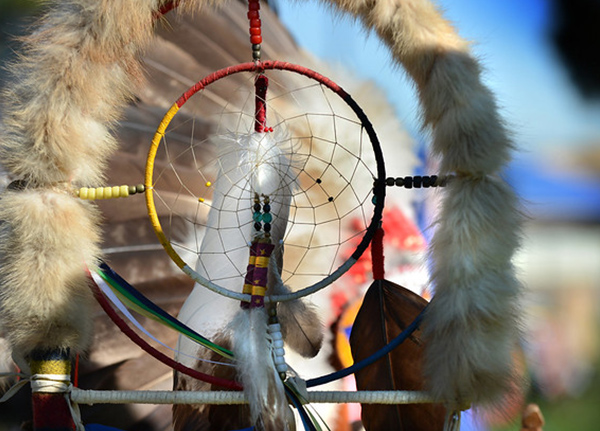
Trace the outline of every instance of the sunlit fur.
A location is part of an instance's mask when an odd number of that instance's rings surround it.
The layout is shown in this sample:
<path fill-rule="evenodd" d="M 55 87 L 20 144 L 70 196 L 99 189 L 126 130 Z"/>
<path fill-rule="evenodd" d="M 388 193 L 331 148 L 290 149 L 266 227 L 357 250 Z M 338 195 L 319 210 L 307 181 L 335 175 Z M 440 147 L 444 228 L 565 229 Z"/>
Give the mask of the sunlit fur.
<path fill-rule="evenodd" d="M 34 190 L 5 192 L 1 199 L 0 212 L 0 274 L 3 284 L 0 293 L 2 304 L 2 322 L 6 337 L 12 345 L 15 355 L 20 358 L 27 355 L 33 348 L 85 350 L 91 340 L 91 321 L 88 311 L 93 297 L 87 285 L 85 266 L 93 267 L 98 251 L 94 246 L 98 239 L 96 229 L 97 214 L 85 203 L 74 199 L 65 193 L 51 190 L 36 189 Z"/>
<path fill-rule="evenodd" d="M 48 2 L 47 12 L 24 41 L 20 56 L 10 68 L 14 79 L 2 96 L 5 104 L 0 157 L 12 177 L 26 180 L 33 191 L 7 193 L 2 197 L 3 217 L 2 323 L 17 354 L 24 352 L 41 342 L 59 347 L 70 345 L 76 350 L 87 344 L 87 330 L 61 332 L 75 309 L 85 322 L 87 298 L 82 266 L 95 254 L 95 215 L 67 194 L 71 183 L 91 185 L 103 178 L 104 162 L 115 146 L 109 131 L 132 87 L 141 77 L 137 55 L 151 39 L 154 11 L 163 3 L 157 0 L 65 0 Z M 465 43 L 429 0 L 328 0 L 328 4 L 352 16 L 377 33 L 417 85 L 424 125 L 431 128 L 434 152 L 440 156 L 442 173 L 456 173 L 457 177 L 444 195 L 443 207 L 431 251 L 433 278 L 436 294 L 424 324 L 427 343 L 426 369 L 432 393 L 449 403 L 490 402 L 498 398 L 512 374 L 508 350 L 518 334 L 516 305 L 520 288 L 512 273 L 511 256 L 518 243 L 518 218 L 513 192 L 496 176 L 507 161 L 512 147 L 504 125 L 499 117 L 493 95 L 481 82 L 480 67 Z M 40 336 L 34 326 L 55 334 L 54 342 Z M 211 2 L 190 0 L 182 3 L 191 9 Z"/>
<path fill-rule="evenodd" d="M 47 2 L 45 12 L 22 42 L 17 58 L 8 68 L 11 78 L 2 95 L 2 128 L 0 132 L 0 158 L 9 176 L 24 182 L 25 190 L 5 192 L 1 197 L 0 214 L 2 237 L 0 263 L 2 317 L 0 322 L 13 350 L 13 357 L 22 357 L 34 349 L 71 349 L 73 354 L 84 350 L 91 343 L 90 299 L 85 270 L 86 266 L 93 266 L 98 255 L 98 218 L 93 208 L 78 201 L 73 192 L 72 185 L 97 185 L 102 178 L 106 160 L 116 146 L 110 130 L 131 93 L 132 87 L 142 76 L 138 55 L 142 47 L 151 39 L 154 12 L 159 5 L 159 1 L 69 0 Z"/>

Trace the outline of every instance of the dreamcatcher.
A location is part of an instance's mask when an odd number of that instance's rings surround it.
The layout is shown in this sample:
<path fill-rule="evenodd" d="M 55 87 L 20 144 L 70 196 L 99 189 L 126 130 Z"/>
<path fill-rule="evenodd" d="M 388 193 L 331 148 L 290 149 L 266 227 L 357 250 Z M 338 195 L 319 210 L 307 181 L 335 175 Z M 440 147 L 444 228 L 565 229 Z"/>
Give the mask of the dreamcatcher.
<path fill-rule="evenodd" d="M 213 336 L 225 341 L 229 332 L 237 370 L 250 401 L 252 423 L 260 423 L 267 429 L 284 429 L 287 411 L 283 381 L 288 378 L 282 339 L 305 356 L 312 356 L 318 351 L 322 338 L 317 316 L 299 299 L 325 287 L 341 276 L 364 252 L 380 222 L 385 193 L 385 184 L 375 179 L 385 177 L 382 154 L 373 128 L 361 109 L 339 86 L 311 70 L 283 62 L 260 61 L 258 2 L 253 0 L 249 5 L 254 62 L 217 71 L 202 80 L 183 95 L 167 113 L 154 138 L 146 170 L 146 195 L 152 221 L 161 242 L 176 264 L 199 284 L 182 308 L 179 318 L 194 328 L 207 328 L 211 319 L 231 322 L 229 327 L 214 332 Z M 196 128 L 194 106 L 187 110 L 184 120 L 173 124 L 177 113 L 189 104 L 210 105 L 211 88 L 220 85 L 229 87 L 230 100 L 210 115 L 218 116 L 217 128 L 206 142 L 182 142 L 177 133 L 184 127 Z M 356 232 L 348 230 L 349 220 L 358 220 L 361 225 L 359 245 L 349 259 L 341 261 L 341 250 L 357 236 Z M 183 157 L 191 162 L 189 173 L 175 169 L 173 161 Z M 192 235 L 186 242 L 176 239 L 182 222 L 191 225 L 186 231 Z M 290 81 L 298 87 L 291 89 L 282 87 L 281 73 L 298 75 Z M 192 357 L 198 348 L 183 339 L 178 348 Z M 160 190 L 173 190 L 172 181 L 179 182 L 179 193 L 166 197 Z M 205 288 L 230 299 L 226 300 L 206 293 Z M 303 106 L 313 106 L 314 111 L 306 111 Z M 288 284 L 301 289 L 289 291 Z M 240 308 L 233 299 L 242 301 Z M 201 155 L 208 152 L 213 158 Z"/>
<path fill-rule="evenodd" d="M 143 187 L 79 188 L 78 198 L 95 199 L 144 192 L 153 228 L 172 261 L 197 283 L 177 322 L 156 309 L 107 267 L 101 266 L 94 280 L 110 286 L 131 303 L 184 332 L 178 347 L 177 384 L 190 389 L 183 371 L 212 384 L 238 389 L 237 375 L 250 402 L 250 422 L 266 429 L 292 428 L 287 399 L 294 404 L 308 430 L 316 426 L 304 407 L 303 383 L 286 364 L 282 341 L 306 356 L 313 355 L 322 341 L 315 313 L 301 298 L 333 284 L 362 255 L 375 237 L 373 264 L 382 268 L 381 225 L 386 186 L 434 187 L 446 182 L 438 177 L 386 178 L 383 157 L 375 132 L 359 105 L 335 83 L 306 68 L 278 61 L 261 61 L 261 32 L 258 0 L 251 0 L 248 13 L 254 61 L 214 72 L 193 86 L 167 111 L 151 145 Z M 386 19 L 372 20 L 368 11 L 340 4 L 373 24 L 418 84 L 426 122 L 434 127 L 434 150 L 442 155 L 441 172 L 452 174 L 432 251 L 436 296 L 424 315 L 424 303 L 383 279 L 383 270 L 377 268 L 371 296 L 408 298 L 400 312 L 418 318 L 387 347 L 408 338 L 425 315 L 424 339 L 428 346 L 425 369 L 434 398 L 448 406 L 447 429 L 457 428 L 459 412 L 471 402 L 492 401 L 512 377 L 508 355 L 517 333 L 514 301 L 518 288 L 509 260 L 516 243 L 514 197 L 495 175 L 506 159 L 510 147 L 490 94 L 479 82 L 478 69 L 462 42 L 427 3 L 418 7 L 431 21 L 427 23 L 436 39 L 431 45 L 397 25 L 418 26 L 400 7 L 392 17 L 375 8 Z M 103 166 L 92 163 L 98 150 L 83 146 L 83 153 L 63 160 L 36 154 L 32 163 L 19 163 L 29 157 L 20 139 L 11 139 L 7 148 L 19 149 L 6 160 L 12 174 L 21 178 L 4 197 L 4 257 L 13 248 L 26 250 L 23 259 L 36 260 L 26 253 L 36 245 L 29 235 L 22 245 L 15 237 L 24 228 L 18 211 L 25 207 L 41 221 L 50 200 L 56 213 L 48 228 L 54 234 L 71 228 L 61 215 L 67 211 L 80 222 L 62 243 L 70 250 L 82 250 L 88 267 L 93 268 L 97 253 L 93 209 L 72 199 L 72 183 L 98 183 Z M 141 44 L 147 33 L 147 18 L 162 6 L 166 12 L 174 3 L 147 2 L 131 18 L 145 31 L 138 34 L 133 24 L 121 24 L 132 31 L 108 43 L 101 38 L 93 38 L 109 56 L 124 55 L 116 67 L 120 73 L 135 75 L 135 53 L 127 43 Z M 64 334 L 45 341 L 30 337 L 14 323 L 13 349 L 29 359 L 38 345 L 59 349 L 84 350 L 88 336 L 78 328 L 81 320 L 68 316 L 53 320 L 47 319 Z M 73 264 L 74 255 L 59 255 L 64 267 L 48 290 L 75 289 L 86 283 Z M 109 144 L 103 124 L 115 117 L 101 102 L 85 110 L 69 112 L 74 118 L 91 113 L 99 118 L 84 124 Z M 4 308 L 23 297 L 5 287 L 21 272 L 3 257 Z M 108 82 L 117 75 L 103 69 L 107 81 L 96 84 L 96 97 L 111 88 L 113 100 L 122 102 L 123 82 Z M 208 127 L 202 118 L 212 118 L 217 127 L 209 132 L 210 139 L 195 140 L 194 129 Z M 7 122 L 17 137 L 25 129 L 18 122 L 16 110 Z M 35 261 L 39 268 L 54 268 L 52 250 L 44 250 L 48 262 Z M 119 15 L 121 11 L 91 8 L 85 13 Z M 68 153 L 61 142 L 48 153 Z M 210 348 L 209 354 L 199 354 L 196 342 Z M 14 90 L 10 100 L 19 100 L 22 86 Z M 398 33 L 408 40 L 404 44 L 389 35 Z M 311 386 L 339 375 L 308 381 Z M 436 47 L 431 57 L 419 49 Z M 22 198 L 42 195 L 41 203 Z M 370 332 L 363 324 L 355 334 Z M 462 89 L 476 102 L 466 102 Z M 212 341 L 195 332 L 201 328 Z M 226 426 L 240 425 L 235 417 Z M 218 93 L 228 97 L 215 103 Z M 347 247 L 356 247 L 347 258 Z M 45 234 L 44 221 L 38 231 Z"/>

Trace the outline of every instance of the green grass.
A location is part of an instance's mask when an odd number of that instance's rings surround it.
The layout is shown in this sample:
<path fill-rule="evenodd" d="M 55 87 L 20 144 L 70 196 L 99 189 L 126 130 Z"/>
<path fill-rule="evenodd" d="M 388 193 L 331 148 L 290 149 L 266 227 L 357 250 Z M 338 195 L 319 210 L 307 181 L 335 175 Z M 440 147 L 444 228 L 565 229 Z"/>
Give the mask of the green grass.
<path fill-rule="evenodd" d="M 527 399 L 530 402 L 537 403 L 541 410 L 545 420 L 543 431 L 596 431 L 600 430 L 600 371 L 600 364 L 597 363 L 595 375 L 592 376 L 589 384 L 583 393 L 578 398 L 564 398 L 550 401 L 543 398 L 538 394 L 534 393 L 530 394 Z M 495 428 L 494 431 L 516 431 L 520 430 L 519 422 L 510 426 L 501 428 Z"/>

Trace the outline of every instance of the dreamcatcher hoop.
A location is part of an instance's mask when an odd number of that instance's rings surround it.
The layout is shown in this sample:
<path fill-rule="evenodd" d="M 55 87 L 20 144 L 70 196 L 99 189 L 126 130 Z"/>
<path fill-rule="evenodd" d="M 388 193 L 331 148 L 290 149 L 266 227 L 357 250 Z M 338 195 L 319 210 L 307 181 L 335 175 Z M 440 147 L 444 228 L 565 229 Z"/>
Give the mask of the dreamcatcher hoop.
<path fill-rule="evenodd" d="M 261 73 L 270 70 L 277 70 L 295 73 L 306 77 L 326 87 L 344 101 L 357 117 L 370 140 L 375 159 L 377 176 L 373 183 L 373 216 L 359 244 L 349 258 L 330 274 L 312 285 L 287 294 L 266 296 L 264 302 L 280 302 L 294 300 L 315 293 L 332 283 L 344 274 L 360 257 L 367 248 L 381 221 L 385 198 L 385 169 L 383 156 L 378 138 L 370 121 L 362 109 L 350 95 L 337 84 L 320 74 L 305 67 L 282 61 L 258 61 L 245 63 L 219 70 L 207 76 L 188 89 L 171 107 L 162 119 L 152 140 L 145 169 L 145 193 L 147 210 L 153 228 L 161 244 L 174 263 L 186 274 L 198 283 L 214 292 L 229 298 L 241 301 L 250 301 L 251 295 L 233 291 L 217 284 L 203 276 L 186 263 L 173 247 L 164 232 L 156 210 L 154 198 L 154 162 L 159 148 L 171 121 L 184 104 L 195 94 L 221 79 L 244 72 Z"/>

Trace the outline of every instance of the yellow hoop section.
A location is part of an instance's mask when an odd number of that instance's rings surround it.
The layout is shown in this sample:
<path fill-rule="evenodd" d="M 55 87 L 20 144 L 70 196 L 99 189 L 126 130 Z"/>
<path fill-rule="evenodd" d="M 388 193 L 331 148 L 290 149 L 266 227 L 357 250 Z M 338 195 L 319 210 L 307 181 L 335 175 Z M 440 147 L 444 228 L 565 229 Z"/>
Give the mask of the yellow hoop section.
<path fill-rule="evenodd" d="M 161 121 L 153 138 L 151 144 L 147 158 L 145 170 L 145 194 L 147 210 L 153 228 L 161 244 L 167 253 L 177 266 L 182 269 L 187 265 L 173 248 L 164 233 L 158 217 L 154 202 L 153 187 L 153 178 L 154 162 L 158 148 L 164 136 L 167 127 L 180 108 L 175 102 L 167 112 Z"/>

